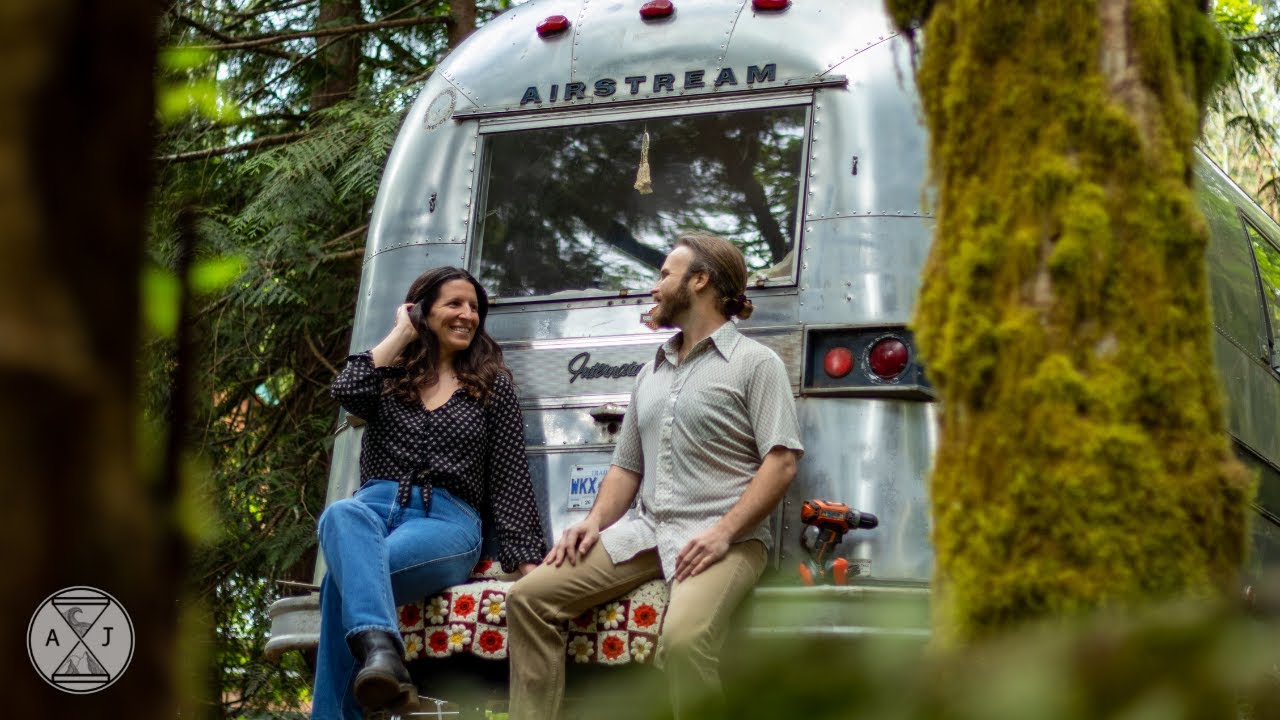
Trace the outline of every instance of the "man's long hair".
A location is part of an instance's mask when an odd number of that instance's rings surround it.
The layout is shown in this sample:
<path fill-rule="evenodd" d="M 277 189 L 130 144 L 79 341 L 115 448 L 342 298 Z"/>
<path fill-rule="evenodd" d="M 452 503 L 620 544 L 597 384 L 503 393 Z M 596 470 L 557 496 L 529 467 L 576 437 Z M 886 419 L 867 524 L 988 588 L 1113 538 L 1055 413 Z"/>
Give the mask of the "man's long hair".
<path fill-rule="evenodd" d="M 748 319 L 753 312 L 753 303 L 744 296 L 748 276 L 744 258 L 740 250 L 731 243 L 718 235 L 701 231 L 689 231 L 677 236 L 676 245 L 689 248 L 693 256 L 686 273 L 707 272 L 711 285 L 718 295 L 717 307 L 726 319 L 736 316 L 742 319 Z"/>
<path fill-rule="evenodd" d="M 446 266 L 425 271 L 411 285 L 403 301 L 414 305 L 409 312 L 409 318 L 419 335 L 402 352 L 404 374 L 387 379 L 386 391 L 408 402 L 420 402 L 419 390 L 438 381 L 440 369 L 436 367 L 439 350 L 438 339 L 427 323 L 431 307 L 438 298 L 443 284 L 455 280 L 465 280 L 473 286 L 477 296 L 479 320 L 475 334 L 468 348 L 453 355 L 453 368 L 461 386 L 472 396 L 487 402 L 499 377 L 504 376 L 511 381 L 511 373 L 504 363 L 501 348 L 484 330 L 488 307 L 487 293 L 474 277 L 463 269 Z"/>

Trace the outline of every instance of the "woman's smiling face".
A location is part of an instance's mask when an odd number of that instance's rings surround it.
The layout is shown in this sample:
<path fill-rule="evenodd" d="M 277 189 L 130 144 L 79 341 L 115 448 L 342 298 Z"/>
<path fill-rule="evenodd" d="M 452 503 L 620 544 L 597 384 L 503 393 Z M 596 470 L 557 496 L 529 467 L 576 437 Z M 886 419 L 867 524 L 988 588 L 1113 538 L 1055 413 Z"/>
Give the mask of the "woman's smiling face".
<path fill-rule="evenodd" d="M 463 279 L 453 279 L 441 285 L 439 293 L 429 312 L 427 319 L 427 326 L 436 336 L 441 352 L 450 355 L 467 349 L 474 338 L 479 324 L 479 306 L 476 292 L 471 283 Z"/>

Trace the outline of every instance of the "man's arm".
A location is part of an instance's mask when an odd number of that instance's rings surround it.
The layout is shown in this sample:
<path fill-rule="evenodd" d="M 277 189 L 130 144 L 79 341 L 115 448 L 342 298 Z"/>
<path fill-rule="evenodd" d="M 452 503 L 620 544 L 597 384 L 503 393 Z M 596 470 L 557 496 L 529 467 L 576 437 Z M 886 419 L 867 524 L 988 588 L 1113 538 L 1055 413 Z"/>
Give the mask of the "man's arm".
<path fill-rule="evenodd" d="M 733 541 L 765 519 L 779 503 L 795 476 L 798 452 L 782 446 L 775 446 L 768 453 L 740 499 L 715 525 L 691 539 L 677 556 L 674 580 L 683 580 L 698 574 L 724 557 Z"/>
<path fill-rule="evenodd" d="M 576 565 L 577 559 L 588 551 L 598 540 L 600 531 L 612 525 L 626 513 L 637 494 L 642 476 L 638 473 L 623 468 L 617 465 L 611 465 L 604 478 L 600 489 L 590 511 L 585 519 L 567 528 L 546 557 L 544 563 L 560 566 L 567 558 L 571 565 Z"/>

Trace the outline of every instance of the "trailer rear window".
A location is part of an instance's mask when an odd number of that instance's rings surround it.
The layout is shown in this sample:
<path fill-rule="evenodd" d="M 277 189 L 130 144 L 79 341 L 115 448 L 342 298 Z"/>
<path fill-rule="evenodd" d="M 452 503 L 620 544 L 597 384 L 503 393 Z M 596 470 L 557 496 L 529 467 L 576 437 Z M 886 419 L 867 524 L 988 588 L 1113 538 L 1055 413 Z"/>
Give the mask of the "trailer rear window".
<path fill-rule="evenodd" d="M 1268 324 L 1269 336 L 1268 341 L 1271 354 L 1271 363 L 1273 367 L 1280 368 L 1280 250 L 1267 239 L 1251 224 L 1246 222 L 1246 227 L 1257 264 Z"/>
<path fill-rule="evenodd" d="M 497 133 L 486 136 L 484 182 L 476 219 L 477 239 L 473 264 L 489 291 L 503 297 L 647 293 L 680 230 L 709 230 L 730 239 L 743 250 L 755 285 L 793 284 L 792 262 L 803 165 L 806 108 L 788 107 L 603 124 Z M 642 165 L 647 166 L 652 192 L 635 189 Z"/>

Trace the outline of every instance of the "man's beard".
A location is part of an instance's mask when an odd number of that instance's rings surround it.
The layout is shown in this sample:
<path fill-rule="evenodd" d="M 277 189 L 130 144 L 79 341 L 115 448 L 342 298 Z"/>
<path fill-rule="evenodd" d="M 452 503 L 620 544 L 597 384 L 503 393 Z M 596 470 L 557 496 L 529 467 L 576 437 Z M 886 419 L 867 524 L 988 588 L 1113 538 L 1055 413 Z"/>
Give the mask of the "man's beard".
<path fill-rule="evenodd" d="M 675 318 L 692 307 L 692 293 L 688 286 L 688 279 L 687 275 L 678 286 L 676 291 L 667 295 L 655 308 L 652 313 L 651 321 L 657 328 L 675 328 Z"/>

